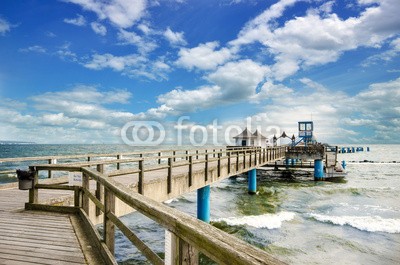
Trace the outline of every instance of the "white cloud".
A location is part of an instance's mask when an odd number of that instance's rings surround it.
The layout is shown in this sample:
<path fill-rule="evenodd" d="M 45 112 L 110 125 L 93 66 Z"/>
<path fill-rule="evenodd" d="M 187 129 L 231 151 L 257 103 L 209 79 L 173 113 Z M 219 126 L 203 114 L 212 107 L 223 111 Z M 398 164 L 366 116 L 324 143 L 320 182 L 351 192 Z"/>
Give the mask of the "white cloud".
<path fill-rule="evenodd" d="M 48 103 L 55 102 L 51 104 L 57 104 L 57 101 L 61 99 L 67 101 L 71 101 L 86 103 L 100 103 L 104 104 L 115 103 L 127 104 L 132 95 L 129 91 L 121 89 L 117 89 L 103 92 L 98 90 L 95 86 L 83 85 L 75 85 L 71 90 L 56 92 L 48 92 L 41 95 L 33 97 L 33 101 L 44 103 L 45 99 Z"/>
<path fill-rule="evenodd" d="M 270 71 L 268 67 L 259 64 L 250 60 L 243 60 L 236 62 L 231 62 L 219 67 L 215 72 L 211 73 L 206 77 L 213 85 L 203 86 L 193 90 L 183 90 L 180 88 L 175 89 L 165 94 L 158 96 L 157 102 L 166 106 L 172 110 L 174 114 L 188 113 L 223 105 L 235 103 L 254 98 L 257 92 L 257 86 L 263 81 L 265 77 Z"/>
<path fill-rule="evenodd" d="M 317 139 L 332 143 L 336 143 L 345 141 L 350 142 L 357 142 L 368 141 L 374 143 L 396 142 L 400 131 L 399 123 L 400 121 L 400 108 L 398 102 L 400 102 L 400 78 L 387 82 L 373 84 L 353 97 L 339 91 L 332 91 L 321 85 L 307 78 L 298 80 L 310 89 L 296 92 L 294 89 L 286 88 L 284 93 L 269 93 L 270 102 L 265 107 L 265 112 L 266 116 L 265 123 L 271 125 L 275 125 L 289 134 L 297 132 L 297 121 L 312 119 L 314 121 Z M 374 132 L 372 136 L 362 136 L 362 128 L 369 128 L 366 130 Z M 272 91 L 279 91 L 280 87 L 273 87 Z"/>
<path fill-rule="evenodd" d="M 63 60 L 70 60 L 74 62 L 78 62 L 78 59 L 76 54 L 70 50 L 70 43 L 66 43 L 59 47 L 59 48 L 56 52 L 57 55 Z"/>
<path fill-rule="evenodd" d="M 233 52 L 227 48 L 223 48 L 219 50 L 215 50 L 219 47 L 219 43 L 215 41 L 216 42 L 209 42 L 190 49 L 186 48 L 181 48 L 179 52 L 179 58 L 176 62 L 177 65 L 186 68 L 190 70 L 197 68 L 203 70 L 211 70 L 233 58 Z"/>
<path fill-rule="evenodd" d="M 120 29 L 117 36 L 118 38 L 121 42 L 120 44 L 125 45 L 133 45 L 137 46 L 139 53 L 144 54 L 146 54 L 155 50 L 158 46 L 155 42 L 146 37 L 144 38 L 140 36 L 136 33 L 135 32 L 131 32 L 121 29 Z"/>
<path fill-rule="evenodd" d="M 0 17 L 0 35 L 5 35 L 5 33 L 9 32 L 11 29 L 12 25 L 6 20 Z"/>
<path fill-rule="evenodd" d="M 398 38 L 393 40 L 390 44 L 390 48 L 383 52 L 369 57 L 367 59 L 366 58 L 362 64 L 362 66 L 366 67 L 382 62 L 388 62 L 399 56 L 400 52 L 400 38 Z"/>
<path fill-rule="evenodd" d="M 108 19 L 112 23 L 116 26 L 120 28 L 128 28 L 130 27 L 144 16 L 146 10 L 147 4 L 147 0 L 113 0 L 107 1 L 85 0 L 65 0 L 68 2 L 80 5 L 84 9 L 90 11 L 95 12 L 100 20 Z"/>
<path fill-rule="evenodd" d="M 142 31 L 145 35 L 148 35 L 153 33 L 153 31 L 147 23 L 142 23 L 138 25 L 137 28 Z"/>
<path fill-rule="evenodd" d="M 70 24 L 77 26 L 85 26 L 86 24 L 86 20 L 82 15 L 78 14 L 76 18 L 68 19 L 64 19 L 64 22 Z"/>
<path fill-rule="evenodd" d="M 259 91 L 250 98 L 250 100 L 254 101 L 259 103 L 260 102 L 267 99 L 275 98 L 289 94 L 291 94 L 295 91 L 293 89 L 285 86 L 281 84 L 275 84 L 270 80 L 268 80 L 264 83 L 263 83 Z"/>
<path fill-rule="evenodd" d="M 43 47 L 39 45 L 35 45 L 33 46 L 28 47 L 26 48 L 22 48 L 18 50 L 21 52 L 33 52 L 42 53 L 46 53 L 46 49 Z"/>
<path fill-rule="evenodd" d="M 93 22 L 89 25 L 91 25 L 91 27 L 95 33 L 101 35 L 101 36 L 105 36 L 107 33 L 107 28 L 103 25 L 97 22 Z"/>
<path fill-rule="evenodd" d="M 331 4 L 325 3 L 313 10 L 309 10 L 305 16 L 298 16 L 290 20 L 286 21 L 284 25 L 277 25 L 273 20 L 280 17 L 286 9 L 295 4 L 296 0 L 282 0 L 272 6 L 247 24 L 240 32 L 237 39 L 230 42 L 232 46 L 239 47 L 256 42 L 263 44 L 269 53 L 274 56 L 276 63 L 272 68 L 276 79 L 281 80 L 295 73 L 302 67 L 306 67 L 334 62 L 345 52 L 362 46 L 371 47 L 380 47 L 383 42 L 396 34 L 400 33 L 400 19 L 397 15 L 400 11 L 400 2 L 396 0 L 383 0 L 377 5 L 367 7 L 358 17 L 340 18 L 337 14 L 331 13 Z"/>
<path fill-rule="evenodd" d="M 214 72 L 208 75 L 207 79 L 212 82 L 221 87 L 221 99 L 230 102 L 235 102 L 251 98 L 256 92 L 257 85 L 264 80 L 264 79 L 270 72 L 269 67 L 261 65 L 249 59 L 236 62 L 230 62 L 220 67 Z"/>
<path fill-rule="evenodd" d="M 138 55 L 115 56 L 107 53 L 108 54 L 94 54 L 91 61 L 84 64 L 85 67 L 90 69 L 99 70 L 106 68 L 110 68 L 116 71 L 122 71 L 126 68 L 140 63 L 142 63 L 147 60 L 146 59 Z"/>
<path fill-rule="evenodd" d="M 185 39 L 184 38 L 184 33 L 182 32 L 174 32 L 168 27 L 163 34 L 165 38 L 169 41 L 171 45 L 186 45 L 187 43 Z"/>
<path fill-rule="evenodd" d="M 134 54 L 123 56 L 115 56 L 111 54 L 94 54 L 91 60 L 83 63 L 84 67 L 95 70 L 99 70 L 103 69 L 110 68 L 123 74 L 131 78 L 137 78 L 144 77 L 145 79 L 149 79 L 157 81 L 164 80 L 168 79 L 167 73 L 171 70 L 169 65 L 163 60 L 165 59 L 161 57 L 152 61 L 143 56 L 138 54 Z"/>
<path fill-rule="evenodd" d="M 188 113 L 207 108 L 213 106 L 217 103 L 220 96 L 220 87 L 216 86 L 206 86 L 193 90 L 187 90 L 175 89 L 165 94 L 158 96 L 157 102 L 162 104 L 170 110 L 173 110 L 177 114 L 184 113 Z"/>

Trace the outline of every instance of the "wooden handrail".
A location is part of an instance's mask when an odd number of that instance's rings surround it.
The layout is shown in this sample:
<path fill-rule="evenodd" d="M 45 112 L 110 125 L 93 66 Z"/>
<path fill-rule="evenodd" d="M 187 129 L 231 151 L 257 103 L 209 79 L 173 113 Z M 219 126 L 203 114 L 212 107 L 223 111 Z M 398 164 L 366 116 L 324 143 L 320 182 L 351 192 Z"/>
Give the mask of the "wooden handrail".
<path fill-rule="evenodd" d="M 88 168 L 82 168 L 82 172 L 103 185 L 110 193 L 138 211 L 155 221 L 191 245 L 217 262 L 223 264 L 283 264 L 282 262 L 274 258 L 265 252 L 244 242 L 239 239 L 184 213 L 152 200 L 138 193 L 133 192 L 118 182 L 101 173 Z M 106 214 L 108 219 L 112 221 L 111 215 Z"/>
<path fill-rule="evenodd" d="M 74 207 L 81 207 L 84 212 L 83 216 L 89 215 L 89 200 L 94 203 L 97 216 L 104 212 L 104 231 L 103 244 L 108 245 L 106 252 L 113 253 L 115 225 L 119 228 L 130 241 L 154 264 L 162 264 L 162 260 L 115 216 L 115 202 L 117 198 L 138 211 L 152 219 L 173 233 L 184 244 L 188 244 L 205 254 L 215 261 L 222 264 L 283 264 L 265 252 L 196 219 L 144 196 L 145 172 L 162 169 L 168 169 L 167 178 L 168 194 L 172 192 L 172 167 L 188 166 L 188 186 L 192 186 L 193 164 L 204 163 L 205 181 L 209 180 L 208 171 L 212 172 L 216 166 L 217 177 L 220 178 L 222 160 L 228 161 L 229 169 L 224 171 L 229 175 L 236 172 L 231 172 L 232 158 L 236 158 L 236 171 L 241 172 L 249 168 L 253 168 L 268 161 L 267 152 L 276 157 L 282 152 L 282 148 L 265 149 L 259 148 L 244 148 L 234 151 L 225 149 L 211 152 L 204 152 L 204 159 L 195 159 L 203 155 L 197 149 L 195 153 L 185 152 L 184 156 L 189 160 L 174 161 L 179 155 L 168 156 L 168 164 L 158 164 L 160 151 L 157 156 L 135 158 L 85 162 L 72 164 L 57 164 L 32 166 L 37 170 L 45 170 L 78 171 L 82 172 L 82 187 L 74 186 L 38 184 L 38 171 L 36 171 L 34 182 L 34 188 L 29 191 L 29 207 L 37 206 L 38 198 L 38 189 L 49 189 L 74 190 Z M 138 173 L 139 180 L 137 193 L 109 177 L 124 174 L 131 174 Z M 110 172 L 104 172 L 104 164 L 128 163 L 132 161 L 137 162 L 137 167 L 126 169 L 120 169 Z M 90 190 L 89 179 L 96 181 L 96 190 L 94 195 Z M 60 207 L 63 211 L 69 210 L 64 207 Z M 46 206 L 52 209 L 58 206 Z M 216 165 L 209 163 L 217 161 Z M 97 165 L 96 169 L 89 167 Z"/>

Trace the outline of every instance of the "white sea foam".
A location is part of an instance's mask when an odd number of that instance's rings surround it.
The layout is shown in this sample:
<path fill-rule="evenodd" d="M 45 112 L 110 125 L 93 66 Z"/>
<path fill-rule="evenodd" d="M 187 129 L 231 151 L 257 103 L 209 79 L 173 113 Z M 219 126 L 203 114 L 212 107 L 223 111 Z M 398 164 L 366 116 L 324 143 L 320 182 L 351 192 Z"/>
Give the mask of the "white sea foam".
<path fill-rule="evenodd" d="M 317 214 L 310 214 L 313 218 L 319 221 L 324 222 L 331 223 L 337 225 L 347 225 L 351 226 L 360 230 L 372 232 L 400 233 L 400 219 L 386 219 L 379 216 L 332 216 Z"/>
<path fill-rule="evenodd" d="M 174 198 L 169 200 L 164 201 L 165 204 L 171 204 L 169 203 L 180 201 L 178 199 Z"/>
<path fill-rule="evenodd" d="M 260 228 L 275 229 L 281 227 L 282 222 L 291 220 L 295 217 L 295 213 L 291 212 L 281 212 L 276 214 L 267 214 L 255 216 L 233 217 L 215 219 L 214 221 L 219 222 L 223 221 L 230 225 L 248 225 L 256 228 Z"/>

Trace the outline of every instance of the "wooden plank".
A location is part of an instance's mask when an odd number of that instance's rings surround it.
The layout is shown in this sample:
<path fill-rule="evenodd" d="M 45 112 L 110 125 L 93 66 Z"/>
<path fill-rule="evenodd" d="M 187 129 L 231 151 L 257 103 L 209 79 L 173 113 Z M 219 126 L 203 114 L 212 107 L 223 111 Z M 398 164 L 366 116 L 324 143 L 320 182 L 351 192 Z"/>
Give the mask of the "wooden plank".
<path fill-rule="evenodd" d="M 63 265 L 74 264 L 86 264 L 83 262 L 78 262 L 65 261 L 54 259 L 52 257 L 51 253 L 48 253 L 48 256 L 45 258 L 39 258 L 26 255 L 21 255 L 21 256 L 4 253 L 0 253 L 0 260 L 24 261 L 28 260 L 31 264 L 35 263 L 52 265 L 57 264 Z M 3 263 L 5 264 L 9 264 L 8 261 L 7 263 Z"/>
<path fill-rule="evenodd" d="M 77 264 L 85 264 L 85 260 L 83 256 L 84 255 L 75 255 L 78 253 L 70 254 L 57 254 L 53 252 L 42 253 L 38 252 L 34 249 L 29 248 L 25 248 L 23 249 L 0 249 L 0 256 L 6 254 L 15 256 L 20 257 L 24 257 L 25 260 L 29 260 L 33 257 L 34 258 L 39 258 L 53 261 L 54 262 L 58 261 L 65 262 L 69 262 Z M 50 253 L 52 258 L 48 258 Z"/>
<path fill-rule="evenodd" d="M 12 250 L 23 251 L 27 252 L 27 251 L 31 252 L 38 253 L 38 257 L 40 255 L 49 255 L 49 250 L 39 247 L 33 247 L 28 249 L 28 248 L 24 246 L 7 245 L 3 245 L 2 244 L 1 249 L 8 252 L 8 250 Z M 51 250 L 52 255 L 70 256 L 71 254 L 71 252 L 66 252 L 63 250 Z M 77 257 L 81 256 L 80 255 L 80 253 L 76 252 L 72 253 Z"/>
<path fill-rule="evenodd" d="M 104 230 L 103 228 L 104 233 L 103 235 L 104 241 L 109 250 L 113 255 L 115 251 L 115 226 L 113 222 L 109 219 L 108 215 L 109 213 L 113 214 L 115 211 L 115 195 L 109 189 L 105 188 L 104 197 L 105 212 L 104 213 Z"/>

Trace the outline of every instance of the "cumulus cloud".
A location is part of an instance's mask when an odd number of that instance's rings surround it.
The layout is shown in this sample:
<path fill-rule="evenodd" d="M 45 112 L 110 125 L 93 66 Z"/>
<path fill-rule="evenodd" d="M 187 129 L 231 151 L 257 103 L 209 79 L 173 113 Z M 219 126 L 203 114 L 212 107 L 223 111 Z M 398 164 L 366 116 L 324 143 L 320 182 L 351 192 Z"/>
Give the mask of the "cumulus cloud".
<path fill-rule="evenodd" d="M 110 68 L 116 71 L 122 71 L 126 68 L 145 61 L 146 59 L 138 55 L 115 56 L 107 53 L 108 54 L 94 54 L 91 61 L 84 64 L 85 67 L 91 69 L 98 70 L 106 68 Z"/>
<path fill-rule="evenodd" d="M 356 95 L 352 96 L 340 91 L 333 91 L 310 79 L 306 78 L 298 80 L 308 89 L 300 91 L 285 87 L 285 93 L 280 93 L 281 86 L 271 88 L 271 90 L 279 93 L 269 93 L 269 102 L 264 111 L 266 116 L 265 123 L 271 125 L 276 125 L 281 131 L 285 131 L 290 134 L 297 131 L 297 121 L 310 119 L 314 120 L 317 139 L 327 141 L 331 143 L 336 143 L 345 141 L 350 142 L 362 142 L 368 141 L 374 143 L 384 143 L 396 141 L 400 132 L 399 122 L 400 120 L 400 107 L 398 103 L 400 100 L 400 78 L 390 81 L 382 83 L 375 83 L 366 88 Z M 374 133 L 368 136 L 361 134 L 362 128 L 366 128 Z M 271 87 L 271 83 L 267 85 Z"/>
<path fill-rule="evenodd" d="M 107 28 L 103 25 L 97 22 L 93 22 L 90 24 L 93 31 L 97 34 L 102 35 L 100 36 L 105 36 L 107 33 Z"/>
<path fill-rule="evenodd" d="M 134 25 L 137 21 L 141 19 L 145 13 L 147 5 L 147 0 L 115 0 L 107 1 L 85 0 L 66 0 L 64 1 L 80 5 L 84 9 L 96 13 L 100 20 L 108 19 L 111 23 L 120 28 L 128 28 Z"/>
<path fill-rule="evenodd" d="M 373 6 L 368 6 L 358 17 L 340 18 L 336 13 L 330 13 L 332 2 L 327 2 L 313 10 L 309 10 L 305 16 L 299 16 L 287 21 L 282 25 L 275 24 L 275 19 L 280 17 L 286 9 L 297 3 L 295 0 L 282 0 L 272 6 L 247 24 L 240 32 L 237 39 L 230 42 L 231 46 L 240 47 L 257 42 L 265 46 L 268 52 L 273 55 L 276 63 L 272 68 L 276 79 L 281 80 L 297 72 L 300 68 L 324 64 L 336 61 L 345 52 L 362 46 L 371 47 L 380 47 L 384 41 L 400 32 L 400 18 L 396 15 L 400 10 L 400 2 L 395 0 L 384 0 Z"/>
<path fill-rule="evenodd" d="M 8 21 L 0 17 L 0 35 L 5 35 L 5 33 L 9 32 L 11 30 L 12 26 Z"/>
<path fill-rule="evenodd" d="M 184 33 L 182 32 L 174 32 L 168 27 L 165 31 L 163 35 L 168 40 L 171 45 L 175 46 L 179 45 L 183 45 L 183 46 L 187 44 L 186 40 L 184 38 Z"/>
<path fill-rule="evenodd" d="M 127 104 L 132 95 L 129 91 L 122 89 L 117 89 L 109 91 L 99 91 L 95 86 L 81 85 L 77 85 L 70 90 L 65 91 L 53 92 L 48 92 L 38 96 L 33 97 L 33 100 L 37 102 L 45 103 L 44 101 L 49 103 L 54 102 L 53 104 L 57 104 L 60 99 L 67 101 L 73 101 L 85 103 L 99 103 L 103 104 L 116 103 Z"/>
<path fill-rule="evenodd" d="M 179 58 L 176 62 L 177 65 L 191 70 L 197 68 L 203 70 L 211 70 L 224 63 L 231 59 L 234 56 L 231 50 L 227 48 L 223 48 L 219 50 L 215 50 L 219 47 L 219 43 L 215 41 L 206 43 L 193 48 L 181 48 L 178 54 Z"/>
<path fill-rule="evenodd" d="M 242 60 L 235 62 L 230 62 L 220 67 L 214 72 L 208 75 L 207 79 L 212 82 L 221 87 L 221 94 L 222 100 L 236 102 L 250 98 L 256 93 L 256 88 L 259 83 L 262 82 L 266 75 L 270 73 L 269 67 L 261 65 L 251 60 L 247 59 L 248 60 Z"/>
<path fill-rule="evenodd" d="M 162 104 L 170 110 L 173 110 L 176 114 L 193 112 L 201 109 L 205 109 L 209 107 L 214 106 L 218 103 L 218 99 L 220 96 L 220 87 L 216 86 L 206 86 L 193 90 L 187 90 L 175 89 L 165 94 L 158 96 L 157 102 Z"/>
<path fill-rule="evenodd" d="M 143 37 L 132 31 L 128 31 L 121 29 L 118 33 L 117 37 L 120 42 L 120 44 L 125 45 L 135 45 L 138 49 L 139 53 L 144 54 L 151 52 L 157 48 L 158 46 L 154 41 L 146 37 Z"/>
<path fill-rule="evenodd" d="M 44 93 L 29 98 L 29 109 L 24 107 L 27 104 L 10 100 L 6 100 L 6 104 L 0 104 L 0 123 L 3 128 L 7 128 L 7 135 L 0 134 L 0 138 L 4 139 L 8 139 L 11 132 L 21 136 L 21 140 L 27 141 L 56 142 L 74 143 L 89 142 L 105 142 L 109 141 L 116 142 L 117 131 L 127 122 L 138 119 L 141 116 L 125 111 L 117 110 L 109 107 L 118 104 L 128 104 L 133 94 L 124 89 L 101 90 L 94 86 L 78 85 L 71 89 L 61 91 Z M 30 138 L 23 139 L 26 136 Z"/>
<path fill-rule="evenodd" d="M 389 62 L 393 60 L 395 58 L 399 56 L 400 52 L 400 38 L 397 38 L 392 41 L 389 46 L 389 49 L 381 53 L 371 56 L 364 60 L 362 64 L 360 64 L 364 67 L 366 67 L 382 62 Z"/>
<path fill-rule="evenodd" d="M 236 62 L 231 62 L 219 67 L 214 72 L 209 74 L 206 78 L 213 85 L 204 86 L 191 90 L 185 90 L 178 88 L 159 96 L 157 102 L 170 108 L 176 114 L 188 113 L 227 104 L 231 104 L 254 98 L 257 92 L 257 87 L 264 79 L 266 75 L 270 72 L 269 68 L 250 60 L 243 60 Z"/>
<path fill-rule="evenodd" d="M 170 66 L 166 64 L 164 58 L 160 57 L 152 61 L 143 56 L 139 54 L 132 54 L 124 56 L 116 56 L 106 53 L 108 54 L 94 54 L 90 60 L 83 63 L 84 67 L 95 70 L 99 70 L 109 68 L 122 73 L 122 74 L 132 78 L 136 78 L 141 77 L 157 81 L 164 80 L 168 78 L 167 74 L 170 70 Z"/>
<path fill-rule="evenodd" d="M 68 19 L 64 19 L 64 22 L 70 24 L 77 26 L 85 26 L 86 24 L 86 20 L 82 15 L 78 14 L 76 18 Z"/>

